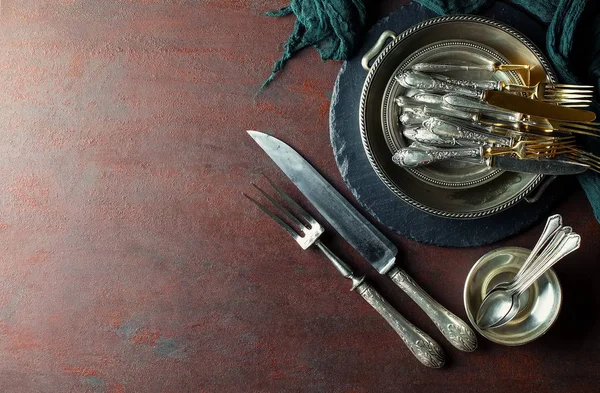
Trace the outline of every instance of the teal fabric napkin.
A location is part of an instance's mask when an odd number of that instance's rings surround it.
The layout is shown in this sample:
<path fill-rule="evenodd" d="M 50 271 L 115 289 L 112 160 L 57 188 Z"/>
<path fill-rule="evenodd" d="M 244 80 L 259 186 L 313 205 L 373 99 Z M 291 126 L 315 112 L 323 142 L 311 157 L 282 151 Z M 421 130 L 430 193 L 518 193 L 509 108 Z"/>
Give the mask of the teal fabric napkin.
<path fill-rule="evenodd" d="M 594 85 L 600 92 L 600 0 L 513 0 L 512 4 L 522 7 L 548 26 L 546 38 L 546 52 L 562 82 Z M 267 14 L 271 16 L 283 16 L 293 14 L 297 17 L 293 31 L 284 47 L 284 52 L 280 60 L 275 63 L 273 72 L 265 82 L 261 89 L 273 80 L 274 76 L 296 52 L 307 46 L 315 46 L 323 60 L 345 60 L 352 56 L 360 43 L 360 37 L 366 21 L 366 9 L 364 0 L 292 0 L 289 6 Z M 422 5 L 441 15 L 452 14 L 476 14 L 485 7 L 491 5 L 495 0 L 414 0 Z M 600 175 L 589 171 L 577 177 L 592 206 L 596 218 L 600 223 Z M 586 149 L 600 156 L 600 138 L 591 137 L 580 140 Z M 600 106 L 595 101 L 591 108 L 600 115 Z"/>

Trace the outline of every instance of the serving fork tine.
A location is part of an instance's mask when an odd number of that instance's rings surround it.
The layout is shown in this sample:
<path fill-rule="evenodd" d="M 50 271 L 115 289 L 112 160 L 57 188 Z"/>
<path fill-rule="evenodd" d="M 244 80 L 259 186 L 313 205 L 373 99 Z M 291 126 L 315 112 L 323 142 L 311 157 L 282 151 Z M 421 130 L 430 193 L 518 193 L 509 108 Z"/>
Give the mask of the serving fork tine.
<path fill-rule="evenodd" d="M 361 277 L 355 276 L 349 266 L 338 257 L 318 239 L 324 232 L 324 228 L 303 208 L 265 176 L 269 183 L 284 202 L 291 209 L 287 208 L 275 198 L 253 183 L 253 185 L 278 211 L 282 215 L 291 221 L 296 228 L 293 227 L 267 207 L 250 196 L 242 194 L 287 231 L 291 237 L 305 250 L 312 245 L 316 246 L 323 252 L 342 275 L 352 281 L 352 289 L 359 293 L 393 328 L 417 359 L 426 366 L 439 369 L 444 363 L 444 355 L 440 346 L 425 333 L 408 321 L 385 300 L 378 292 Z"/>
<path fill-rule="evenodd" d="M 256 204 L 260 209 L 274 220 L 287 231 L 298 244 L 305 250 L 315 243 L 315 242 L 324 231 L 324 228 L 298 204 L 291 198 L 277 187 L 268 177 L 267 180 L 275 190 L 281 197 L 308 225 L 304 224 L 288 210 L 281 205 L 278 201 L 255 184 L 251 184 L 276 207 L 278 211 L 294 223 L 300 231 L 299 233 L 265 206 L 248 195 L 244 194 L 247 198 Z"/>

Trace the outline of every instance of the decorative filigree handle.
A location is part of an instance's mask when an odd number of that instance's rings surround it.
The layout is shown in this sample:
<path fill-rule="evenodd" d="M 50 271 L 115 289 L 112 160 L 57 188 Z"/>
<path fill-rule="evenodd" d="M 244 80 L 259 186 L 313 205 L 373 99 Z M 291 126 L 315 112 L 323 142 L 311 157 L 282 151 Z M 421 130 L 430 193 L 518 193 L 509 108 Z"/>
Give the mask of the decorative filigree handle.
<path fill-rule="evenodd" d="M 443 95 L 441 95 L 425 92 L 420 92 L 413 95 L 412 98 L 417 101 L 420 102 L 427 104 L 442 105 L 443 103 Z"/>
<path fill-rule="evenodd" d="M 434 368 L 442 367 L 445 362 L 444 354 L 440 346 L 430 337 L 407 320 L 382 298 L 380 294 L 369 285 L 364 282 L 356 287 L 356 291 L 384 318 L 402 339 L 409 349 L 420 362 L 426 366 Z"/>
<path fill-rule="evenodd" d="M 401 96 L 394 99 L 397 105 L 402 108 L 403 112 L 407 111 L 412 112 L 422 117 L 435 116 L 439 115 L 456 117 L 464 120 L 475 121 L 477 120 L 477 115 L 464 111 L 456 110 L 435 104 L 430 102 L 428 103 L 424 101 L 419 101 L 414 98 Z"/>
<path fill-rule="evenodd" d="M 463 141 L 479 144 L 497 144 L 503 146 L 512 146 L 513 142 L 511 138 L 491 134 L 482 130 L 480 131 L 469 125 L 459 124 L 459 123 L 435 117 L 431 117 L 423 122 L 423 126 L 434 134 L 442 138 L 449 139 L 460 142 Z"/>
<path fill-rule="evenodd" d="M 455 139 L 451 138 L 447 138 L 441 137 L 437 135 L 430 130 L 424 127 L 407 127 L 403 130 L 403 134 L 408 140 L 434 146 L 449 147 L 459 145 L 459 142 Z"/>
<path fill-rule="evenodd" d="M 483 160 L 483 151 L 482 147 L 466 148 L 460 148 L 442 149 L 430 148 L 428 149 L 411 145 L 409 147 L 399 149 L 392 157 L 393 162 L 399 166 L 412 168 L 427 165 L 432 163 L 450 159 L 471 158 L 477 158 Z"/>
<path fill-rule="evenodd" d="M 437 72 L 460 71 L 485 71 L 494 72 L 496 67 L 493 64 L 489 65 L 478 65 L 474 66 L 468 65 L 451 65 L 447 64 L 425 63 L 419 63 L 414 65 L 410 68 L 416 71 L 429 72 Z"/>
<path fill-rule="evenodd" d="M 462 351 L 471 352 L 477 348 L 477 340 L 476 336 L 470 327 L 462 320 L 442 306 L 413 281 L 405 272 L 398 268 L 394 267 L 388 274 L 394 283 L 404 291 L 427 315 L 451 344 L 458 349 Z"/>
<path fill-rule="evenodd" d="M 472 97 L 481 98 L 483 93 L 482 91 L 467 87 L 462 86 L 434 78 L 427 74 L 416 71 L 405 71 L 396 76 L 397 82 L 404 87 L 422 90 L 428 90 L 438 92 L 463 94 Z"/>
<path fill-rule="evenodd" d="M 494 117 L 500 120 L 511 122 L 516 122 L 523 118 L 522 114 L 505 110 L 491 106 L 481 100 L 466 97 L 456 94 L 446 94 L 443 98 L 443 105 L 444 107 L 452 110 L 461 111 L 477 114 L 481 114 Z"/>
<path fill-rule="evenodd" d="M 496 90 L 500 91 L 504 88 L 504 83 L 499 81 L 474 81 L 456 78 L 452 78 L 447 76 L 441 75 L 432 75 L 433 78 L 462 87 L 478 90 Z"/>

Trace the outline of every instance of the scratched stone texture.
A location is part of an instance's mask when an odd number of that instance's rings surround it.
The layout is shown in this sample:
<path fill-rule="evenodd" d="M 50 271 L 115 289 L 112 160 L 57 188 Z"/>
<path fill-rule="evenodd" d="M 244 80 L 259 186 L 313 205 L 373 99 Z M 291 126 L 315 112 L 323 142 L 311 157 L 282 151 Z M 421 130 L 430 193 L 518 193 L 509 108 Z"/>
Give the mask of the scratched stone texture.
<path fill-rule="evenodd" d="M 466 355 L 451 347 L 422 312 L 384 278 L 377 275 L 341 240 L 330 234 L 324 240 L 377 287 L 392 304 L 442 345 L 449 363 L 441 370 L 427 370 L 414 359 L 397 336 L 316 251 L 302 251 L 285 233 L 243 198 L 241 192 L 254 192 L 249 183 L 264 184 L 263 171 L 295 197 L 300 195 L 245 133 L 246 128 L 264 130 L 283 139 L 302 152 L 346 196 L 351 197 L 339 175 L 330 146 L 327 126 L 330 94 L 340 63 L 322 63 L 313 49 L 303 51 L 267 90 L 253 99 L 293 26 L 293 18 L 269 19 L 261 13 L 285 5 L 283 0 L 0 0 L 0 392 L 163 392 L 275 392 L 497 392 L 501 391 L 594 392 L 599 381 L 600 289 L 595 283 L 600 272 L 597 243 L 599 227 L 581 190 L 575 185 L 570 196 L 556 209 L 583 237 L 583 249 L 555 267 L 564 288 L 564 308 L 555 326 L 541 340 L 520 348 L 501 347 L 480 339 L 480 350 Z M 444 249 L 418 244 L 386 232 L 400 247 L 399 261 L 432 295 L 463 318 L 462 284 L 475 259 L 496 246 L 532 246 L 542 228 L 539 224 L 517 237 L 480 249 Z M 405 1 L 387 1 L 370 5 L 372 21 L 396 8 Z"/>

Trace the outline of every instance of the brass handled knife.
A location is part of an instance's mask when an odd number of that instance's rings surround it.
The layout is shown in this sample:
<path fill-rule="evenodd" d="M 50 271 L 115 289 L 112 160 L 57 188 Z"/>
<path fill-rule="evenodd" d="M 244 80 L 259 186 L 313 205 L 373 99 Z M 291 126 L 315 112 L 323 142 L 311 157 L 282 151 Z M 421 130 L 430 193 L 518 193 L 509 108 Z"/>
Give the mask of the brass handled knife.
<path fill-rule="evenodd" d="M 594 112 L 590 111 L 566 107 L 547 103 L 527 98 L 513 94 L 496 91 L 488 90 L 483 93 L 483 99 L 491 105 L 512 111 L 534 116 L 542 117 L 548 119 L 579 122 L 590 122 L 595 120 L 596 116 Z"/>
<path fill-rule="evenodd" d="M 459 350 L 470 352 L 477 348 L 477 339 L 471 328 L 462 320 L 442 306 L 429 295 L 406 273 L 395 265 L 398 249 L 389 240 L 364 217 L 296 151 L 280 140 L 264 133 L 256 131 L 248 131 L 249 134 L 332 226 L 343 237 L 380 273 L 386 275 L 412 299 L 429 317 L 449 342 Z"/>

